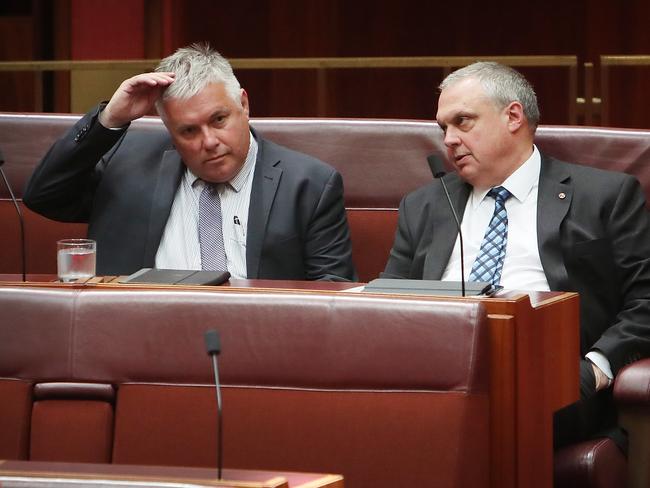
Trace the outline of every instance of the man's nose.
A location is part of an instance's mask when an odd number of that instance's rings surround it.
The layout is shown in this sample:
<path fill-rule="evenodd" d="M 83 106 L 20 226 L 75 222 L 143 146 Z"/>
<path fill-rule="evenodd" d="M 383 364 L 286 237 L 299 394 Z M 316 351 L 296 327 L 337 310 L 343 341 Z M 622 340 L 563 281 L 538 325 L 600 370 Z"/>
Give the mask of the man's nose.
<path fill-rule="evenodd" d="M 458 136 L 458 134 L 456 130 L 448 127 L 445 133 L 444 138 L 444 144 L 448 147 L 452 147 L 456 146 L 460 144 L 460 140 Z"/>
<path fill-rule="evenodd" d="M 218 132 L 215 128 L 208 127 L 203 130 L 203 144 L 205 148 L 209 150 L 213 149 L 219 145 L 220 143 Z"/>

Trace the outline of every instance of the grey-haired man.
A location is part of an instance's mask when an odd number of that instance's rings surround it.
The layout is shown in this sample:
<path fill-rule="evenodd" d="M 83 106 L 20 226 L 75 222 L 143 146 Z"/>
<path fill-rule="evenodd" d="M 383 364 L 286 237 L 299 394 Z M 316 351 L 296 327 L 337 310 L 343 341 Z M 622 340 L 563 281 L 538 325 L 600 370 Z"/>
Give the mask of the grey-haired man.
<path fill-rule="evenodd" d="M 206 45 L 191 45 L 162 60 L 155 72 L 140 74 L 124 81 L 109 101 L 88 113 L 52 147 L 32 176 L 23 198 L 27 207 L 54 220 L 89 223 L 88 236 L 98 241 L 97 272 L 106 275 L 129 274 L 143 267 L 186 269 L 209 269 L 200 227 L 221 227 L 219 248 L 233 277 L 305 280 L 354 280 L 356 276 L 351 257 L 351 244 L 343 200 L 343 183 L 339 173 L 321 161 L 265 140 L 249 127 L 249 99 L 236 78 L 228 61 Z M 155 106 L 168 131 L 128 131 L 129 123 L 151 112 Z M 211 219 L 200 197 L 208 186 L 217 199 L 218 220 Z"/>
<path fill-rule="evenodd" d="M 610 436 L 624 449 L 627 443 L 624 434 L 617 426 L 610 385 L 617 372 L 628 363 L 650 355 L 650 220 L 642 187 L 633 176 L 562 162 L 540 152 L 533 143 L 539 117 L 536 94 L 529 82 L 516 70 L 497 63 L 479 62 L 453 72 L 442 83 L 436 119 L 443 131 L 447 155 L 457 171 L 445 177 L 452 198 L 462 215 L 465 259 L 471 266 L 463 279 L 471 281 L 488 281 L 508 289 L 574 291 L 581 293 L 581 401 L 556 414 L 556 447 L 594 436 Z M 408 194 L 400 205 L 397 234 L 383 276 L 389 278 L 460 280 L 460 252 L 457 228 L 439 184 L 433 183 Z"/>

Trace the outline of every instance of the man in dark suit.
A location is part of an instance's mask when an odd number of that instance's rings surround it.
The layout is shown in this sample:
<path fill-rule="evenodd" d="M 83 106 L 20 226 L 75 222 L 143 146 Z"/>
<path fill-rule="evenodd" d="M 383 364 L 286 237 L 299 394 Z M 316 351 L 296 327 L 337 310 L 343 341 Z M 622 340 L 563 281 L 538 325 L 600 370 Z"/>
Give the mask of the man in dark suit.
<path fill-rule="evenodd" d="M 127 275 L 143 267 L 182 269 L 228 269 L 234 277 L 309 280 L 354 280 L 356 276 L 351 259 L 351 245 L 343 200 L 342 176 L 325 163 L 265 140 L 249 128 L 249 105 L 247 92 L 241 88 L 227 60 L 205 45 L 192 45 L 162 60 L 155 72 L 138 75 L 124 81 L 107 104 L 101 104 L 87 114 L 51 148 L 30 179 L 23 199 L 27 207 L 56 221 L 89 222 L 88 235 L 98 242 L 97 274 Z M 129 123 L 152 111 L 155 105 L 169 134 L 146 130 L 128 131 Z"/>
<path fill-rule="evenodd" d="M 466 262 L 473 268 L 466 270 L 465 280 L 488 281 L 509 289 L 577 291 L 581 299 L 581 401 L 556 415 L 556 446 L 593 436 L 610 435 L 623 448 L 626 442 L 616 424 L 609 386 L 617 372 L 628 363 L 650 355 L 650 222 L 642 189 L 635 177 L 562 162 L 539 153 L 532 140 L 540 117 L 536 97 L 531 85 L 516 71 L 496 63 L 476 63 L 450 74 L 441 84 L 437 120 L 444 133 L 444 141 L 456 173 L 445 176 L 450 194 L 462 221 Z M 400 204 L 398 228 L 391 253 L 382 277 L 393 278 L 460 280 L 460 254 L 457 227 L 438 181 L 407 195 Z"/>

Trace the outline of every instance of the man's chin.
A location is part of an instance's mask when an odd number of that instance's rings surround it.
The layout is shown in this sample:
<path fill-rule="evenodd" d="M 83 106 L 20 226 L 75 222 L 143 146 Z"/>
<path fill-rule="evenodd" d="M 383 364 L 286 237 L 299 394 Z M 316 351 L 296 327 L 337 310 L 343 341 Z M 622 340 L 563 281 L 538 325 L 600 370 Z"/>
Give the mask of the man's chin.
<path fill-rule="evenodd" d="M 457 168 L 458 175 L 466 182 L 476 187 L 480 176 L 476 170 L 472 167 L 468 165 L 466 165 Z"/>

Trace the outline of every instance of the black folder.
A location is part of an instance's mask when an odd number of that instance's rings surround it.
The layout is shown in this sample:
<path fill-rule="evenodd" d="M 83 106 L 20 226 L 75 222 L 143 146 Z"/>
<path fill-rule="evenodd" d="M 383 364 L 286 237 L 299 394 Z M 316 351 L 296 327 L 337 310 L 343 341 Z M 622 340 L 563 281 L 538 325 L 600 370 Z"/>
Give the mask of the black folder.
<path fill-rule="evenodd" d="M 170 284 L 189 285 L 219 285 L 228 281 L 231 274 L 227 271 L 186 270 L 165 269 L 143 268 L 120 281 L 122 283 Z"/>
<path fill-rule="evenodd" d="M 423 280 L 403 279 L 385 279 L 381 278 L 370 281 L 364 288 L 363 292 L 398 294 L 428 295 L 449 296 L 462 296 L 462 283 L 458 281 Z M 490 283 L 482 282 L 465 282 L 465 296 L 491 295 L 501 287 L 493 287 Z"/>

